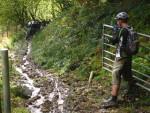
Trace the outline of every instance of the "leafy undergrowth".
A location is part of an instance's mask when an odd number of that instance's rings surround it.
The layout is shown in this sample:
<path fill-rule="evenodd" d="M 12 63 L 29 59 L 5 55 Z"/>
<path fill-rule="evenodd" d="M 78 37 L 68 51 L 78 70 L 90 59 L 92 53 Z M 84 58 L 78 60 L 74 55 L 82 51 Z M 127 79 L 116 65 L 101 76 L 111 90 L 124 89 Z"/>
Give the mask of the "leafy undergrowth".
<path fill-rule="evenodd" d="M 46 69 L 52 69 L 62 74 L 69 71 L 75 71 L 77 76 L 78 75 L 85 76 L 87 77 L 91 71 L 95 71 L 97 74 L 97 76 L 101 76 L 99 72 L 100 72 L 102 66 L 101 65 L 101 43 L 102 25 L 103 23 L 112 24 L 114 20 L 113 19 L 115 14 L 119 11 L 121 7 L 117 5 L 114 5 L 110 3 L 106 3 L 101 5 L 91 6 L 89 7 L 85 5 L 81 6 L 74 6 L 64 12 L 63 12 L 54 20 L 48 25 L 48 27 L 43 30 L 35 35 L 33 39 L 32 48 L 32 57 L 35 62 L 41 66 Z M 129 13 L 131 19 L 130 19 L 129 23 L 134 26 L 135 29 L 143 33 L 149 33 L 149 27 L 150 27 L 147 19 L 149 15 L 149 4 L 146 4 L 146 2 L 142 2 L 135 7 L 135 5 L 131 8 L 126 8 Z M 146 10 L 147 12 L 144 16 L 144 18 L 142 18 L 141 13 L 142 12 L 138 10 Z M 136 59 L 137 63 L 141 61 L 137 59 Z M 146 58 L 148 58 L 149 54 L 145 53 L 147 54 Z M 140 17 L 140 21 L 139 23 L 139 19 Z"/>
<path fill-rule="evenodd" d="M 99 40 L 101 36 L 101 30 L 102 24 L 104 21 L 103 15 L 107 18 L 103 13 L 98 13 L 104 11 L 102 10 L 106 10 L 109 8 L 104 9 L 101 7 L 97 7 L 92 10 L 87 7 L 81 8 L 83 7 L 76 7 L 74 8 L 73 8 L 69 11 L 64 13 L 64 14 L 54 21 L 45 29 L 40 33 L 39 33 L 34 37 L 32 45 L 32 57 L 35 62 L 41 66 L 46 69 L 53 69 L 61 74 L 62 74 L 69 71 L 75 71 L 77 75 L 82 76 L 88 76 L 91 71 L 96 71 L 98 74 L 100 67 L 101 69 L 100 52 L 101 54 L 100 44 Z M 93 12 L 94 9 L 94 14 Z"/>

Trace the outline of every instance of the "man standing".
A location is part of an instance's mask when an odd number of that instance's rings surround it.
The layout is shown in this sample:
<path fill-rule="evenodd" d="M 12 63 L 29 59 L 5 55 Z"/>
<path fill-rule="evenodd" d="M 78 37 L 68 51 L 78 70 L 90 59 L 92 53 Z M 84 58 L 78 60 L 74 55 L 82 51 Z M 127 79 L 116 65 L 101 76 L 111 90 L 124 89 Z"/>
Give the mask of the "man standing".
<path fill-rule="evenodd" d="M 129 18 L 127 13 L 125 12 L 121 12 L 116 15 L 117 26 L 114 27 L 114 35 L 112 41 L 112 43 L 117 45 L 116 53 L 115 58 L 115 60 L 112 72 L 112 86 L 111 97 L 109 99 L 102 103 L 102 107 L 106 108 L 113 107 L 117 106 L 117 98 L 120 86 L 122 76 L 126 81 L 128 81 L 129 91 L 132 85 L 133 87 L 132 82 L 133 84 L 132 77 L 131 65 L 132 63 L 132 55 L 128 55 L 126 52 L 127 39 L 129 36 L 129 29 L 131 29 L 128 24 L 128 18 Z"/>

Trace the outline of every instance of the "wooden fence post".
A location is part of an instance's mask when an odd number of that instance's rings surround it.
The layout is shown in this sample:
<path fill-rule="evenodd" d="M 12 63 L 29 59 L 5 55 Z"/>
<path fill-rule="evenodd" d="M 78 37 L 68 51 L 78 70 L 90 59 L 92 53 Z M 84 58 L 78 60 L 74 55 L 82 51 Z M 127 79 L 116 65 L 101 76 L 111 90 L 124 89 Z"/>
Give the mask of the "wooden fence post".
<path fill-rule="evenodd" d="M 8 49 L 3 49 L 1 50 L 2 60 L 2 72 L 3 78 L 2 76 L 3 82 L 3 97 L 4 109 L 4 113 L 11 113 L 11 108 L 10 95 L 10 91 L 9 76 L 9 66 L 8 53 Z"/>

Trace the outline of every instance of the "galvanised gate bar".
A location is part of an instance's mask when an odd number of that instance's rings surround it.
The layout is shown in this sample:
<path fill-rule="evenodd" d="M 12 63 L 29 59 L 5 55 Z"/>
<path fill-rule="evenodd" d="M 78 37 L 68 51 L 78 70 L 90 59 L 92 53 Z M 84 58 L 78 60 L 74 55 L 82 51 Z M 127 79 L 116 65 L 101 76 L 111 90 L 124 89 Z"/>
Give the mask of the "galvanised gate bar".
<path fill-rule="evenodd" d="M 150 91 L 150 35 L 143 34 L 141 33 L 137 33 L 139 38 L 140 44 L 140 46 L 139 51 L 137 55 L 133 56 L 132 65 L 132 71 L 134 79 L 137 81 L 136 84 L 138 86 L 148 91 Z M 115 46 L 110 43 L 109 42 L 110 39 L 114 37 L 112 36 L 113 26 L 105 24 L 103 24 L 102 44 L 102 65 L 103 69 L 108 70 L 106 71 L 112 72 L 113 62 L 114 64 L 115 50 L 116 46 Z"/>

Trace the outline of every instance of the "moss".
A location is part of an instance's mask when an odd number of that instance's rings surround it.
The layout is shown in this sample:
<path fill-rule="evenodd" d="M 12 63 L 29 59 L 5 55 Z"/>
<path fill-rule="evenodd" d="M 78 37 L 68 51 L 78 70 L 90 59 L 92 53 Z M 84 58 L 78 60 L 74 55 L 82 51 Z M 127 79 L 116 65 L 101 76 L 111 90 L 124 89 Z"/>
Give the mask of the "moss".
<path fill-rule="evenodd" d="M 30 113 L 28 110 L 22 107 L 17 107 L 13 109 L 12 108 L 12 113 Z"/>

